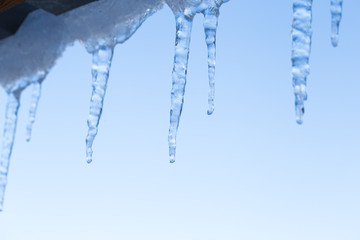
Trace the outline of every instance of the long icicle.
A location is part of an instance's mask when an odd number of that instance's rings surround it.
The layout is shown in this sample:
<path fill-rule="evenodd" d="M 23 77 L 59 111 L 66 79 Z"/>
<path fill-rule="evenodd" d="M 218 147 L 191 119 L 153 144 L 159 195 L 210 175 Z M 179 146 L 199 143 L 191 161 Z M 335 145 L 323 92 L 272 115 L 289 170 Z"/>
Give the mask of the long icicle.
<path fill-rule="evenodd" d="M 208 50 L 208 68 L 209 86 L 208 107 L 207 114 L 210 115 L 214 112 L 214 108 L 215 86 L 215 76 L 216 54 L 216 33 L 218 24 L 219 8 L 209 8 L 204 11 L 204 29 L 206 38 L 206 42 Z"/>
<path fill-rule="evenodd" d="M 8 100 L 6 110 L 5 120 L 5 124 L 3 132 L 2 146 L 0 160 L 0 212 L 3 209 L 4 197 L 7 182 L 7 178 L 10 160 L 11 155 L 15 136 L 17 121 L 17 116 L 20 103 L 19 102 L 19 94 L 9 93 L 8 96 Z"/>
<path fill-rule="evenodd" d="M 188 61 L 189 53 L 189 49 L 191 37 L 192 23 L 193 17 L 186 16 L 182 13 L 178 13 L 175 18 L 176 20 L 176 36 L 175 51 L 174 64 L 172 76 L 171 104 L 170 115 L 170 124 L 168 140 L 169 142 L 169 155 L 171 163 L 175 162 L 176 144 L 176 137 L 183 106 L 187 72 Z"/>
<path fill-rule="evenodd" d="M 309 58 L 311 49 L 312 27 L 311 29 L 312 19 L 312 0 L 296 0 L 293 6 L 293 18 L 294 16 L 292 27 L 292 72 L 295 100 L 296 120 L 298 124 L 302 124 L 303 120 L 304 108 L 304 103 L 307 99 L 306 86 L 307 77 L 309 74 Z"/>
<path fill-rule="evenodd" d="M 38 108 L 38 104 L 40 99 L 41 93 L 41 82 L 39 81 L 37 81 L 31 84 L 33 89 L 32 91 L 31 102 L 29 113 L 29 120 L 27 125 L 26 140 L 29 141 L 31 140 L 31 137 L 33 125 L 35 121 L 37 108 Z"/>
<path fill-rule="evenodd" d="M 108 78 L 112 60 L 113 53 L 113 49 L 106 46 L 100 46 L 99 50 L 93 53 L 92 74 L 92 93 L 90 105 L 90 110 L 89 117 L 87 122 L 88 126 L 88 133 L 86 139 L 86 159 L 88 163 L 92 163 L 92 154 L 93 152 L 92 147 L 94 139 L 97 134 L 99 121 L 101 117 L 103 107 L 103 103 L 106 91 Z"/>
<path fill-rule="evenodd" d="M 335 48 L 338 44 L 339 40 L 339 27 L 342 17 L 342 10 L 343 0 L 331 0 L 331 19 L 332 17 L 331 24 L 331 28 L 332 30 L 331 39 L 332 44 Z"/>

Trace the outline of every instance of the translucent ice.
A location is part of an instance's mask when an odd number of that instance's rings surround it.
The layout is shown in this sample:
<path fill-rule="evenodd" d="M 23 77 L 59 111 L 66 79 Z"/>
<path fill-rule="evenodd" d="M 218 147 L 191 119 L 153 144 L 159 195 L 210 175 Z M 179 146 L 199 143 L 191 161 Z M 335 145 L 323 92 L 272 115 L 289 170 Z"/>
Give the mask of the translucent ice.
<path fill-rule="evenodd" d="M 186 17 L 183 13 L 179 13 L 176 18 L 176 46 L 173 71 L 172 78 L 171 103 L 170 116 L 169 141 L 169 150 L 170 162 L 174 163 L 175 159 L 176 143 L 176 138 L 177 130 L 179 125 L 179 121 L 182 110 L 184 99 L 184 95 L 186 82 L 186 78 L 188 62 L 190 40 L 191 36 L 192 22 L 192 17 Z"/>
<path fill-rule="evenodd" d="M 295 100 L 296 120 L 298 124 L 302 124 L 303 120 L 304 108 L 304 101 L 307 100 L 306 85 L 307 77 L 309 73 L 309 58 L 311 47 L 312 30 L 311 26 L 312 22 L 312 0 L 296 0 L 293 6 L 293 12 L 292 37 L 292 71 Z"/>
<path fill-rule="evenodd" d="M 0 211 L 2 210 L 3 206 L 5 187 L 6 189 L 7 178 L 10 160 L 11 155 L 13 146 L 16 129 L 17 121 L 17 117 L 19 106 L 19 96 L 20 98 L 19 92 L 9 92 L 8 95 L 8 100 L 6 109 L 5 122 L 4 130 L 3 131 L 2 144 L 0 160 Z"/>
<path fill-rule="evenodd" d="M 171 106 L 170 112 L 169 145 L 170 162 L 175 162 L 176 138 L 184 101 L 192 24 L 194 16 L 200 13 L 204 15 L 204 28 L 208 53 L 208 76 L 209 80 L 208 115 L 212 114 L 214 110 L 216 47 L 216 34 L 220 6 L 228 0 L 99 0 L 60 15 L 55 16 L 42 10 L 33 11 L 26 19 L 15 35 L 0 41 L 0 85 L 7 91 L 8 99 L 0 162 L 0 210 L 2 206 L 10 158 L 15 136 L 17 116 L 19 101 L 22 90 L 31 85 L 33 86 L 31 101 L 29 122 L 27 128 L 27 139 L 30 139 L 41 91 L 41 84 L 46 75 L 67 47 L 75 41 L 80 41 L 93 56 L 92 77 L 92 91 L 88 124 L 89 130 L 86 139 L 86 158 L 89 163 L 92 159 L 92 146 L 98 130 L 114 48 L 118 44 L 122 43 L 131 37 L 146 19 L 166 4 L 171 8 L 175 15 L 176 29 L 176 34 L 174 64 L 172 75 Z M 309 61 L 312 33 L 311 25 L 312 21 L 312 0 L 294 0 L 293 9 L 292 40 L 292 78 L 295 98 L 296 120 L 300 125 L 303 121 L 304 103 L 307 99 L 306 86 L 307 78 L 309 74 Z M 337 47 L 338 41 L 339 26 L 342 16 L 342 0 L 331 0 L 332 30 L 332 44 Z"/>
<path fill-rule="evenodd" d="M 41 73 L 35 75 L 32 80 L 31 79 L 33 89 L 32 90 L 31 103 L 29 113 L 29 122 L 28 120 L 26 139 L 28 141 L 30 141 L 32 132 L 32 128 L 35 121 L 36 115 L 36 113 L 41 94 L 41 84 L 43 80 L 46 76 L 46 72 L 39 72 Z"/>
<path fill-rule="evenodd" d="M 209 84 L 209 88 L 210 86 L 208 101 L 209 107 L 207 112 L 209 116 L 210 115 L 214 112 L 214 108 L 215 86 L 215 75 L 216 53 L 216 33 L 218 22 L 218 17 L 219 13 L 218 8 L 211 8 L 204 11 L 204 27 L 206 39 L 206 42 L 208 50 L 208 66 Z"/>
<path fill-rule="evenodd" d="M 342 8 L 343 0 L 331 0 L 331 18 L 332 16 L 331 25 L 332 32 L 331 39 L 332 44 L 335 48 L 338 44 L 339 38 L 339 27 L 342 16 Z"/>
<path fill-rule="evenodd" d="M 18 103 L 22 90 L 31 85 L 34 87 L 31 100 L 29 123 L 27 127 L 27 138 L 30 139 L 33 124 L 40 95 L 41 82 L 60 56 L 67 46 L 77 40 L 83 43 L 89 52 L 101 55 L 103 51 L 99 51 L 99 46 L 114 46 L 127 40 L 148 17 L 162 7 L 164 3 L 160 0 L 136 0 L 132 1 L 122 0 L 100 0 L 58 16 L 53 15 L 42 10 L 33 11 L 26 19 L 15 35 L 0 41 L 0 77 L 0 83 L 8 93 L 9 100 L 4 131 L 0 170 L 0 209 L 2 209 L 9 163 L 15 134 L 16 118 Z M 89 125 L 91 130 L 87 140 L 87 145 L 91 146 L 93 138 L 92 134 L 97 126 L 92 123 L 94 106 L 99 102 L 94 101 L 99 95 L 97 90 L 90 107 Z M 103 78 L 103 72 L 99 68 L 99 75 Z M 97 81 L 92 85 L 97 85 L 100 77 L 96 77 Z"/>
<path fill-rule="evenodd" d="M 194 16 L 198 13 L 203 13 L 205 17 L 204 26 L 206 37 L 206 41 L 208 48 L 208 66 L 210 91 L 209 92 L 209 105 L 208 114 L 212 114 L 214 107 L 214 88 L 215 62 L 216 50 L 215 46 L 216 40 L 216 32 L 220 5 L 229 0 L 199 0 L 197 1 L 182 2 L 182 4 L 169 4 L 175 14 L 176 28 L 175 54 L 172 78 L 171 103 L 170 116 L 170 123 L 168 140 L 169 142 L 169 154 L 171 163 L 175 162 L 176 144 L 176 137 L 183 106 L 187 71 L 189 54 L 189 50 L 191 35 L 192 23 Z"/>
<path fill-rule="evenodd" d="M 109 74 L 113 53 L 113 48 L 102 45 L 93 53 L 92 76 L 92 93 L 90 107 L 90 112 L 88 120 L 88 134 L 86 140 L 86 159 L 89 164 L 92 160 L 92 154 L 93 152 L 92 147 L 94 139 L 98 131 L 98 126 L 102 111 L 104 98 L 105 96 Z"/>
<path fill-rule="evenodd" d="M 192 19 L 198 13 L 203 13 L 205 17 L 204 24 L 208 49 L 209 83 L 210 87 L 209 96 L 209 115 L 214 111 L 214 89 L 216 29 L 220 6 L 229 0 L 99 0 L 60 15 L 55 16 L 42 10 L 33 11 L 26 19 L 15 35 L 0 41 L 0 77 L 0 85 L 4 87 L 9 96 L 4 132 L 0 171 L 0 210 L 2 206 L 11 151 L 15 135 L 17 111 L 19 107 L 19 100 L 22 90 L 31 85 L 33 86 L 31 101 L 29 121 L 27 128 L 27 139 L 30 139 L 41 91 L 41 84 L 46 75 L 67 47 L 75 41 L 81 41 L 93 58 L 92 73 L 93 77 L 92 88 L 93 88 L 90 105 L 90 112 L 88 122 L 89 131 L 86 140 L 86 154 L 88 163 L 92 161 L 92 145 L 97 132 L 102 110 L 114 47 L 130 38 L 147 18 L 167 4 L 173 11 L 175 15 L 177 31 L 173 75 L 173 86 L 171 96 L 171 115 L 169 136 L 170 152 L 170 158 L 173 163 L 175 157 L 176 137 L 184 96 Z"/>

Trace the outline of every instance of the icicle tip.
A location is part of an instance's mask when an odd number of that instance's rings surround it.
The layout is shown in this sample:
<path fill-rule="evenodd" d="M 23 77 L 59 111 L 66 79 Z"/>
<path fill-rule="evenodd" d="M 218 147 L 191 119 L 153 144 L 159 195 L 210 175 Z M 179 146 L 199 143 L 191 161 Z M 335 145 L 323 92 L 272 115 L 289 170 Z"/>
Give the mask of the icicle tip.
<path fill-rule="evenodd" d="M 339 36 L 332 36 L 331 41 L 333 47 L 337 47 L 339 42 Z"/>
<path fill-rule="evenodd" d="M 29 142 L 30 142 L 31 138 L 31 136 L 29 135 L 26 136 L 26 141 Z"/>
<path fill-rule="evenodd" d="M 86 162 L 89 164 L 91 164 L 93 160 L 92 161 L 92 156 L 88 156 L 87 158 L 86 156 Z"/>
<path fill-rule="evenodd" d="M 298 117 L 297 116 L 296 121 L 298 125 L 302 125 L 303 123 L 303 121 L 302 117 Z"/>
<path fill-rule="evenodd" d="M 297 106 L 296 113 L 296 121 L 298 125 L 302 125 L 303 123 L 304 112 L 305 112 L 304 106 Z"/>
<path fill-rule="evenodd" d="M 207 111 L 207 115 L 212 115 L 214 111 L 214 108 L 209 108 Z"/>

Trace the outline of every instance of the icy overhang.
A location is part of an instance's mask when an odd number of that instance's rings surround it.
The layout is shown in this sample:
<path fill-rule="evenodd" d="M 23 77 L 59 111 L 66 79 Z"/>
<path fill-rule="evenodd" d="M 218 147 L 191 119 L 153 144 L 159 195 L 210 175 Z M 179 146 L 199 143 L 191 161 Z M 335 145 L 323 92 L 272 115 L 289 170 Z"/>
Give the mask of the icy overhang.
<path fill-rule="evenodd" d="M 1 54 L 0 59 L 0 84 L 7 89 L 13 89 L 17 87 L 15 82 L 24 85 L 24 81 L 39 72 L 47 72 L 55 63 L 56 59 L 60 56 L 67 46 L 77 40 L 87 44 L 90 48 L 94 43 L 100 39 L 111 39 L 112 43 L 122 42 L 129 38 L 149 15 L 163 6 L 163 1 L 157 0 L 104 0 L 97 1 L 57 16 L 40 9 L 30 13 L 15 35 L 9 37 L 0 41 L 0 50 Z"/>

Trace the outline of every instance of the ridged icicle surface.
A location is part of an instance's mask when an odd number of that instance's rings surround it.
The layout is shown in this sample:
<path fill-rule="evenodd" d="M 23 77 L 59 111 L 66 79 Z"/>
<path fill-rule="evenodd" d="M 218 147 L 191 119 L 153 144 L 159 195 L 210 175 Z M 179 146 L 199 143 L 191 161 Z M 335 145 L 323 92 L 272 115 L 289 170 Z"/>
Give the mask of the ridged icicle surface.
<path fill-rule="evenodd" d="M 332 44 L 335 48 L 338 44 L 339 40 L 339 28 L 342 17 L 342 10 L 343 0 L 331 0 L 331 30 L 332 28 L 331 39 Z"/>
<path fill-rule="evenodd" d="M 107 86 L 113 53 L 113 49 L 109 47 L 103 45 L 97 50 L 93 53 L 92 74 L 92 94 L 90 104 L 90 110 L 89 117 L 87 122 L 88 126 L 88 133 L 86 139 L 86 159 L 89 164 L 92 160 L 92 156 L 93 152 L 92 147 L 95 136 L 97 135 L 99 122 L 102 114 L 103 104 Z"/>
<path fill-rule="evenodd" d="M 5 116 L 5 123 L 3 133 L 2 141 L 2 145 L 0 159 L 0 212 L 3 208 L 5 190 L 7 182 L 7 178 L 11 155 L 13 147 L 16 129 L 17 123 L 17 118 L 19 106 L 20 105 L 19 100 L 19 93 L 9 92 L 8 97 Z"/>
<path fill-rule="evenodd" d="M 292 72 L 295 101 L 296 120 L 298 124 L 303 124 L 303 117 L 305 109 L 304 107 L 304 103 L 307 99 L 306 84 L 309 73 L 309 58 L 311 49 L 312 29 L 311 25 L 312 23 L 312 0 L 296 0 L 293 6 L 293 10 L 292 39 Z"/>
<path fill-rule="evenodd" d="M 192 25 L 193 19 L 196 14 L 201 13 L 204 15 L 204 29 L 206 37 L 206 42 L 208 50 L 208 67 L 209 85 L 208 110 L 207 112 L 210 116 L 214 110 L 215 82 L 216 47 L 216 32 L 218 24 L 219 9 L 222 4 L 228 0 L 206 0 L 202 1 L 194 1 L 193 5 L 188 5 L 183 8 L 173 7 L 174 15 L 175 13 L 176 29 L 175 54 L 172 78 L 171 102 L 170 117 L 170 123 L 168 140 L 169 142 L 169 155 L 171 164 L 175 162 L 176 144 L 176 138 L 184 101 L 185 88 L 187 79 L 187 72 Z"/>

